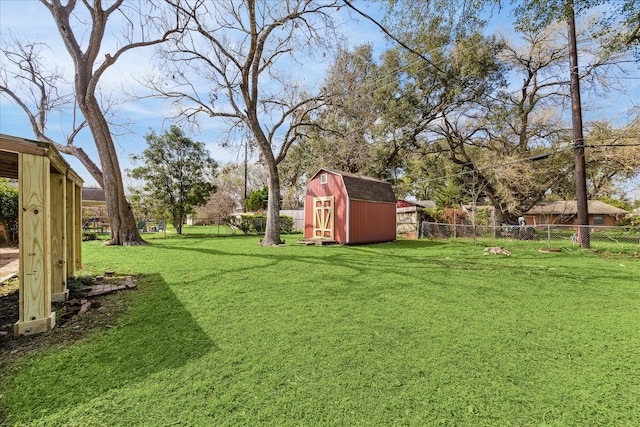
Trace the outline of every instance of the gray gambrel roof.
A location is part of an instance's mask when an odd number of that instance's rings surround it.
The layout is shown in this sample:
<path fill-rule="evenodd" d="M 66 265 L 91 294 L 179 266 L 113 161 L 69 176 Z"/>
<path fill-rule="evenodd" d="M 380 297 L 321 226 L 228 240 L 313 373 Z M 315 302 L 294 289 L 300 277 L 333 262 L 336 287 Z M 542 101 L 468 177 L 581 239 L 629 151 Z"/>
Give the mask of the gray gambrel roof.
<path fill-rule="evenodd" d="M 569 200 L 565 201 L 545 202 L 540 202 L 530 209 L 526 214 L 537 215 L 575 215 L 577 212 L 577 202 L 574 200 Z M 610 205 L 601 201 L 595 200 L 588 200 L 588 214 L 619 215 L 624 215 L 628 213 L 627 211 Z"/>
<path fill-rule="evenodd" d="M 349 199 L 392 203 L 396 204 L 396 198 L 391 185 L 388 182 L 374 178 L 350 173 L 331 170 L 323 168 L 316 175 L 324 171 L 330 173 L 341 176 Z"/>

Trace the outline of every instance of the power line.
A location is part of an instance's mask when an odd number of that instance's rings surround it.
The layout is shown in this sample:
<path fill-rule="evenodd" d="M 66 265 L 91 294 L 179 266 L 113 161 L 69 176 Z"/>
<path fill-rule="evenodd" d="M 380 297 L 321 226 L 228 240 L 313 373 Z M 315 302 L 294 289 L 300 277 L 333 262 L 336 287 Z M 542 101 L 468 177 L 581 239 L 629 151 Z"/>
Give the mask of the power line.
<path fill-rule="evenodd" d="M 640 147 L 640 143 L 636 144 L 605 144 L 591 145 L 587 144 L 579 146 L 575 146 L 575 148 L 579 148 L 581 147 L 586 148 L 590 148 L 611 147 Z"/>
<path fill-rule="evenodd" d="M 347 0 L 343 0 L 346 5 L 353 10 L 362 16 L 369 20 L 381 29 L 386 35 L 399 44 L 404 48 L 410 52 L 416 55 L 422 59 L 433 67 L 442 74 L 447 74 L 435 64 L 428 58 L 407 45 L 393 35 L 383 26 L 374 19 L 365 13 L 356 8 Z"/>
<path fill-rule="evenodd" d="M 381 24 L 377 20 L 353 6 L 349 0 L 343 0 L 347 6 L 374 24 L 384 32 L 389 37 L 394 41 L 399 44 L 405 49 L 416 56 L 412 59 L 408 59 L 406 66 L 414 66 L 422 60 L 436 69 L 441 74 L 446 75 L 441 66 L 445 65 L 450 62 L 445 58 L 435 62 L 419 52 L 404 43 L 392 34 Z M 387 75 L 383 75 L 372 80 L 366 83 L 372 84 L 385 85 L 388 78 L 390 84 L 394 82 L 395 76 L 388 72 Z M 460 50 L 456 45 L 456 52 L 463 56 L 467 53 L 475 50 L 473 46 L 469 46 Z M 517 88 L 503 93 L 505 95 L 511 95 L 520 93 L 523 88 Z M 435 52 L 439 52 L 437 48 L 433 48 L 426 51 L 427 54 L 431 55 Z M 618 79 L 640 79 L 632 77 L 615 77 Z M 562 85 L 562 80 L 557 80 L 556 85 Z M 581 77 L 588 77 L 590 74 L 586 74 Z"/>

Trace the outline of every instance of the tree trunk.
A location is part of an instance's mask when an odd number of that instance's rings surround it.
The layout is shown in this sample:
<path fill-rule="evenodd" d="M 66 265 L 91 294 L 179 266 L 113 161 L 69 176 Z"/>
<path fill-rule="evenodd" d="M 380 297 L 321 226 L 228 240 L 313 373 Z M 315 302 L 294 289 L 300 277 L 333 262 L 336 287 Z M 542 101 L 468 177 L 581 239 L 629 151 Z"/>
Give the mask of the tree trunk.
<path fill-rule="evenodd" d="M 267 222 L 264 239 L 262 241 L 262 246 L 275 246 L 283 243 L 280 238 L 280 223 L 279 219 L 280 207 L 280 183 L 278 171 L 274 161 L 273 165 L 268 165 L 269 179 L 268 195 L 267 218 Z"/>
<path fill-rule="evenodd" d="M 96 99 L 93 95 L 89 94 L 78 104 L 87 122 L 95 141 L 103 171 L 103 187 L 105 194 L 107 209 L 111 230 L 111 239 L 105 244 L 112 245 L 123 245 L 128 246 L 145 244 L 141 237 L 131 208 L 125 196 L 123 183 L 118 159 L 109 128 Z"/>
<path fill-rule="evenodd" d="M 280 182 L 278 168 L 278 164 L 272 151 L 271 144 L 264 134 L 255 113 L 255 103 L 252 103 L 253 108 L 249 109 L 252 114 L 248 120 L 248 124 L 251 130 L 260 151 L 261 159 L 264 163 L 267 169 L 269 182 L 268 191 L 267 218 L 264 237 L 261 243 L 262 246 L 276 246 L 282 244 L 280 237 L 280 223 L 279 219 L 280 207 Z M 248 95 L 244 97 L 249 99 Z"/>
<path fill-rule="evenodd" d="M 181 235 L 184 222 L 184 218 L 183 217 L 179 217 L 174 215 L 174 217 L 173 224 L 177 235 Z"/>
<path fill-rule="evenodd" d="M 81 49 L 81 45 L 76 38 L 69 20 L 76 6 L 75 0 L 64 5 L 59 0 L 51 1 L 41 0 L 53 16 L 61 36 L 74 63 L 75 71 L 74 81 L 75 85 L 75 98 L 93 136 L 100 160 L 103 175 L 102 184 L 105 194 L 107 209 L 111 230 L 111 240 L 105 244 L 118 245 L 140 245 L 145 243 L 141 237 L 131 208 L 126 199 L 118 158 L 108 124 L 95 96 L 99 79 L 106 68 L 115 63 L 115 58 L 107 53 L 103 63 L 94 71 L 96 59 L 100 52 L 107 21 L 110 14 L 117 10 L 124 0 L 117 0 L 107 10 L 103 10 L 101 1 L 83 2 L 90 14 L 92 25 L 85 53 Z M 116 57 L 123 52 L 124 46 L 116 53 Z M 93 7 L 88 5 L 93 2 Z"/>

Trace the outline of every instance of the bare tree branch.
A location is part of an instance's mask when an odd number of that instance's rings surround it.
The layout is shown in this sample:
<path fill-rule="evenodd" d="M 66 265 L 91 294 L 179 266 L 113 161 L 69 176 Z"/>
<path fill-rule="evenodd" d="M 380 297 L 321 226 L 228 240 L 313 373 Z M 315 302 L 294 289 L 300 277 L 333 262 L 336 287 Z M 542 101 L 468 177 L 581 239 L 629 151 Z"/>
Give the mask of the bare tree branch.
<path fill-rule="evenodd" d="M 202 114 L 225 121 L 230 131 L 241 128 L 250 131 L 269 174 L 269 207 L 267 232 L 263 243 L 269 246 L 280 242 L 278 220 L 280 184 L 278 165 L 285 157 L 289 148 L 299 138 L 295 130 L 301 121 L 305 121 L 310 109 L 320 98 L 316 95 L 300 97 L 295 86 L 278 69 L 284 59 L 296 61 L 296 54 L 304 49 L 312 50 L 312 45 L 324 43 L 324 32 L 334 32 L 331 12 L 341 7 L 338 1 L 292 0 L 285 1 L 263 0 L 252 0 L 221 2 L 168 0 L 187 25 L 185 31 L 172 37 L 172 43 L 161 53 L 165 61 L 166 78 L 159 82 L 157 77 L 145 85 L 159 96 L 173 100 L 179 117 L 192 123 Z"/>

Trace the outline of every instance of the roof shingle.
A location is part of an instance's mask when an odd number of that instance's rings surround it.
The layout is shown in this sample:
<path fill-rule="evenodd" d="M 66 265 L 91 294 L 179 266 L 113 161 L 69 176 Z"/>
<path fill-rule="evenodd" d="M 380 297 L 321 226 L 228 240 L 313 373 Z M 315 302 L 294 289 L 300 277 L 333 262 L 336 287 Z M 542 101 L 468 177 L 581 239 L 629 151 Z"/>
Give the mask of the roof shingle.
<path fill-rule="evenodd" d="M 539 215 L 547 215 L 551 214 L 560 215 L 571 215 L 577 213 L 577 202 L 574 200 L 565 200 L 567 201 L 544 202 L 540 202 L 530 209 L 526 214 Z M 595 200 L 588 200 L 588 210 L 589 214 L 624 215 L 628 213 L 627 211 L 610 205 L 601 201 Z"/>
<path fill-rule="evenodd" d="M 350 173 L 331 170 L 324 168 L 320 170 L 341 176 L 345 186 L 349 198 L 356 200 L 374 201 L 381 202 L 396 203 L 396 198 L 391 185 L 388 182 L 374 178 Z"/>

